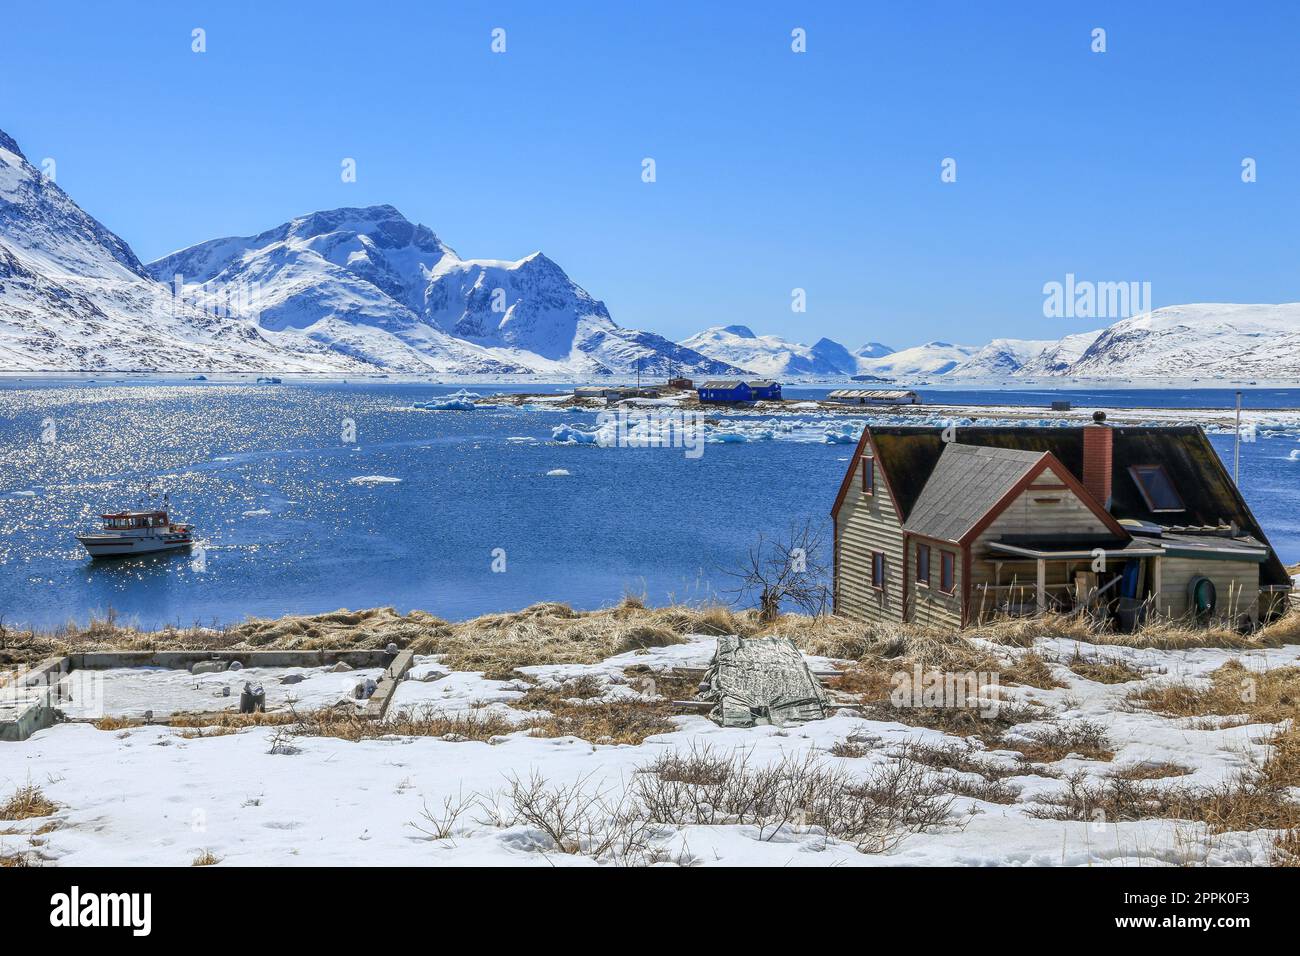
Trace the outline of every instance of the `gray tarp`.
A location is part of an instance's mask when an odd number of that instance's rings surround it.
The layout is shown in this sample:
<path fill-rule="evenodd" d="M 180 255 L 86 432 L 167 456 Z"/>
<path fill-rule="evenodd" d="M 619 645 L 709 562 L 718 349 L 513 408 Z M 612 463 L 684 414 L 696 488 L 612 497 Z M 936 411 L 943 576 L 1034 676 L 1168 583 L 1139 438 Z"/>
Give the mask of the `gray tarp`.
<path fill-rule="evenodd" d="M 737 636 L 719 637 L 716 651 L 703 683 L 699 698 L 716 704 L 708 716 L 718 724 L 731 727 L 748 727 L 760 723 L 779 725 L 823 718 L 830 703 L 828 696 L 807 666 L 795 645 L 789 639 L 777 637 L 747 639 Z"/>

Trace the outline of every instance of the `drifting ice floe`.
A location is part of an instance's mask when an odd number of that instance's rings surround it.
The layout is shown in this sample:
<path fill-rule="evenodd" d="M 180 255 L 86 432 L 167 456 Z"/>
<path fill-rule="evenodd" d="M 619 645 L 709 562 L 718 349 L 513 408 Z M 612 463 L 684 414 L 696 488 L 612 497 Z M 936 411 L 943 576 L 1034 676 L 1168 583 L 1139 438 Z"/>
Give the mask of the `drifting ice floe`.
<path fill-rule="evenodd" d="M 388 476 L 371 475 L 354 477 L 349 480 L 350 484 L 363 485 L 368 485 L 391 484 L 401 483 L 402 479 Z"/>

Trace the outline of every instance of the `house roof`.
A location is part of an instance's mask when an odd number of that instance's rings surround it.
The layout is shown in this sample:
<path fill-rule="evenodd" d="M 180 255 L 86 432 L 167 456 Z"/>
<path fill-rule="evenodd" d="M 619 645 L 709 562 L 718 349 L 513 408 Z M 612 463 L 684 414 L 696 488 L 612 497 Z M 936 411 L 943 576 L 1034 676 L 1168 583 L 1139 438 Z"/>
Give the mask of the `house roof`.
<path fill-rule="evenodd" d="M 958 541 L 993 508 L 1037 465 L 1046 457 L 1046 453 L 948 442 L 903 525 L 907 531 L 942 540 Z"/>
<path fill-rule="evenodd" d="M 750 380 L 748 383 L 751 388 L 766 388 L 777 387 L 778 383 L 772 380 L 763 380 Z"/>
<path fill-rule="evenodd" d="M 748 386 L 746 382 L 742 380 L 709 380 L 696 387 L 700 389 L 712 389 L 731 390 L 742 385 Z"/>
<path fill-rule="evenodd" d="M 1205 527 L 1231 525 L 1266 545 L 1268 540 L 1204 432 L 1197 426 L 1113 427 L 1113 473 L 1110 512 L 1114 517 L 1164 526 Z M 858 451 L 869 441 L 875 449 L 902 521 L 908 522 L 946 446 L 939 427 L 894 427 L 868 428 Z M 1082 477 L 1083 427 L 973 427 L 956 429 L 956 441 L 963 444 L 1052 454 L 1076 478 Z M 1184 501 L 1183 512 L 1151 512 L 1128 468 L 1134 465 L 1161 465 Z M 1260 577 L 1263 584 L 1287 584 L 1291 580 L 1271 546 Z M 852 482 L 852 473 L 846 474 L 835 510 Z"/>

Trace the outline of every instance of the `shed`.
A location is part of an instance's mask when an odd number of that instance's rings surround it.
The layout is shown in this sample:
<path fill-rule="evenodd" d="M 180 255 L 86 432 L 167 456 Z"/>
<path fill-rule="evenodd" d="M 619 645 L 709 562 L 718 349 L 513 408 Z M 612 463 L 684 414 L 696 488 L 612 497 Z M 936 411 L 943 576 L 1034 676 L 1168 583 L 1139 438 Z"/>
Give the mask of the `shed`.
<path fill-rule="evenodd" d="M 836 389 L 827 394 L 827 400 L 844 404 L 865 405 L 890 405 L 921 404 L 920 396 L 916 391 L 895 389 Z"/>
<path fill-rule="evenodd" d="M 778 401 L 782 400 L 781 387 L 780 383 L 770 380 L 763 380 L 759 379 L 748 382 L 755 400 L 769 400 Z"/>

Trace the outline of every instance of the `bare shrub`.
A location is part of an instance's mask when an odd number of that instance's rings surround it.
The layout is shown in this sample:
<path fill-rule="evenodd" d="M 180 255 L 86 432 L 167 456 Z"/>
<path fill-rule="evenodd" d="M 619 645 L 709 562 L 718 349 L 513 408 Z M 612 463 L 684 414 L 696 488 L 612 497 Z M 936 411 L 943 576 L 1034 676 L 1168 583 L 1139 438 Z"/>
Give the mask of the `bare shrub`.
<path fill-rule="evenodd" d="M 789 604 L 816 618 L 824 614 L 831 601 L 830 569 L 824 561 L 822 535 L 807 521 L 801 525 L 793 524 L 783 537 L 770 539 L 761 534 L 737 568 L 723 570 L 739 583 L 730 591 L 738 601 L 749 600 L 757 595 L 760 624 L 770 624 L 780 619 L 782 604 Z"/>
<path fill-rule="evenodd" d="M 893 849 L 909 834 L 932 829 L 947 820 L 953 799 L 916 764 L 892 760 L 863 779 L 825 763 L 815 754 L 788 756 L 775 763 L 753 767 L 749 751 L 720 755 L 704 745 L 664 754 L 639 771 L 632 787 L 638 802 L 651 820 L 678 826 L 735 824 L 755 826 L 760 839 L 770 840 L 789 827 L 810 828 L 853 845 L 862 852 L 879 853 Z"/>
<path fill-rule="evenodd" d="M 535 771 L 526 779 L 511 777 L 507 793 L 514 819 L 526 823 L 545 834 L 555 849 L 565 854 L 583 854 L 597 859 L 632 864 L 644 861 L 651 850 L 656 828 L 624 793 L 614 797 L 592 781 L 590 774 L 568 785 L 553 785 Z"/>
<path fill-rule="evenodd" d="M 456 833 L 458 820 L 479 802 L 473 795 L 467 798 L 459 792 L 456 797 L 448 796 L 444 798 L 440 809 L 436 810 L 430 808 L 426 800 L 422 802 L 421 817 L 425 824 L 412 822 L 407 824 L 431 840 L 448 840 Z"/>
<path fill-rule="evenodd" d="M 191 863 L 191 867 L 203 867 L 216 865 L 221 862 L 222 858 L 217 856 L 210 850 L 205 849 L 195 856 Z"/>

